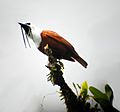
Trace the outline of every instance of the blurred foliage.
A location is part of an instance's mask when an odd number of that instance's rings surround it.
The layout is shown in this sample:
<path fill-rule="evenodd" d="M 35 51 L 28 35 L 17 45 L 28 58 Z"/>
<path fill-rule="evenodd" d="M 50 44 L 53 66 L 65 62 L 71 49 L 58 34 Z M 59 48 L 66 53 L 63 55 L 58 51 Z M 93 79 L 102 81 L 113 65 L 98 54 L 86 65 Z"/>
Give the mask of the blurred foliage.
<path fill-rule="evenodd" d="M 112 104 L 113 100 L 113 92 L 111 87 L 107 84 L 105 86 L 105 93 L 104 93 L 96 88 L 92 86 L 89 87 L 89 89 L 93 95 L 92 97 L 99 105 L 100 103 L 100 105 L 105 112 L 120 112 L 115 108 L 114 108 Z"/>

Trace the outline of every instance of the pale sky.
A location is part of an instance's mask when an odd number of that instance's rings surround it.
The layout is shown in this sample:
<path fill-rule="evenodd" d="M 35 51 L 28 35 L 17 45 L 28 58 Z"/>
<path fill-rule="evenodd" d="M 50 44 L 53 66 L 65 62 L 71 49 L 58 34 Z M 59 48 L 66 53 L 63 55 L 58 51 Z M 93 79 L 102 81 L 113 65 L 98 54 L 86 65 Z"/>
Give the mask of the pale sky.
<path fill-rule="evenodd" d="M 49 72 L 45 66 L 48 62 L 46 56 L 38 51 L 35 47 L 32 42 L 30 43 L 34 46 L 31 49 L 29 48 L 26 49 L 23 42 L 20 28 L 17 22 L 31 22 L 38 26 L 41 30 L 44 29 L 49 29 L 55 31 L 68 40 L 75 48 L 79 55 L 85 59 L 88 63 L 88 68 L 84 69 L 78 62 L 74 63 L 66 61 L 62 61 L 65 67 L 64 73 L 64 77 L 69 86 L 73 88 L 72 82 L 81 84 L 83 81 L 87 80 L 88 84 L 99 88 L 103 90 L 104 86 L 106 83 L 110 84 L 113 89 L 115 98 L 114 99 L 114 106 L 120 110 L 120 91 L 119 87 L 120 83 L 120 58 L 119 60 L 120 54 L 120 0 L 25 0 L 1 0 L 0 7 L 0 36 L 0 76 L 0 112 L 65 112 L 65 105 L 60 100 L 58 91 L 59 87 L 51 85 L 51 82 L 47 82 L 47 76 L 46 76 Z M 42 110 L 41 105 L 44 96 L 46 96 L 43 102 L 44 110 Z"/>

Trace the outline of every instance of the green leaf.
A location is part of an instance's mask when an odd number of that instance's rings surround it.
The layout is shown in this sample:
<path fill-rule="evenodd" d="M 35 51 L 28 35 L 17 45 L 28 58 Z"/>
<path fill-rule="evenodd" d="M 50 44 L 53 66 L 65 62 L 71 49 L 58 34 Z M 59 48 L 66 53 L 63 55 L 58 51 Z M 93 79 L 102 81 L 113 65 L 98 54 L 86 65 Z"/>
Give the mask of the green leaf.
<path fill-rule="evenodd" d="M 87 96 L 88 92 L 88 86 L 87 81 L 86 81 L 82 83 L 81 88 L 80 95 L 83 96 L 84 100 Z"/>
<path fill-rule="evenodd" d="M 78 91 L 76 86 L 73 82 L 73 85 L 76 91 L 77 96 L 78 95 Z"/>
<path fill-rule="evenodd" d="M 99 98 L 106 99 L 107 99 L 107 96 L 102 92 L 96 88 L 92 86 L 90 86 L 89 89 L 94 96 Z"/>
<path fill-rule="evenodd" d="M 102 108 L 108 108 L 110 105 L 109 99 L 108 99 L 107 95 L 102 92 L 94 87 L 90 86 L 90 88 L 89 89 L 94 96 L 93 95 L 94 100 L 100 104 Z"/>
<path fill-rule="evenodd" d="M 78 83 L 77 85 L 80 90 L 81 88 L 79 84 Z"/>
<path fill-rule="evenodd" d="M 106 95 L 107 95 L 111 105 L 112 105 L 113 99 L 114 98 L 112 89 L 111 88 L 108 84 L 105 85 L 105 89 Z"/>

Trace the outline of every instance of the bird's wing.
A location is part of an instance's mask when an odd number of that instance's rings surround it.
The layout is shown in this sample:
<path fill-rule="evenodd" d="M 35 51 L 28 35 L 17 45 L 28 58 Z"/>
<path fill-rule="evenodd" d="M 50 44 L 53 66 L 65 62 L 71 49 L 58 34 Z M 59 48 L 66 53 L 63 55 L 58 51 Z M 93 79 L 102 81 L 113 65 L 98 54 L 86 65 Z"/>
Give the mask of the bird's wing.
<path fill-rule="evenodd" d="M 42 38 L 43 37 L 49 38 L 47 37 L 51 38 L 56 41 L 63 45 L 69 49 L 74 50 L 74 47 L 66 40 L 61 36 L 55 32 L 54 31 L 44 30 L 43 30 L 41 34 Z"/>
<path fill-rule="evenodd" d="M 72 61 L 74 61 L 74 59 L 76 60 L 86 68 L 87 66 L 87 62 L 82 59 L 75 50 L 73 46 L 66 40 L 58 34 L 55 32 L 47 30 L 44 30 L 43 32 L 42 30 L 41 37 L 45 39 L 43 39 L 44 42 L 40 45 L 43 46 L 41 45 L 45 46 L 46 44 L 51 45 L 49 46 L 53 48 L 54 51 L 55 49 L 56 54 L 59 54 L 58 57 L 60 56 L 63 58 L 61 59 L 66 59 Z M 41 47 L 42 49 L 43 52 L 44 50 L 43 48 L 45 47 Z"/>

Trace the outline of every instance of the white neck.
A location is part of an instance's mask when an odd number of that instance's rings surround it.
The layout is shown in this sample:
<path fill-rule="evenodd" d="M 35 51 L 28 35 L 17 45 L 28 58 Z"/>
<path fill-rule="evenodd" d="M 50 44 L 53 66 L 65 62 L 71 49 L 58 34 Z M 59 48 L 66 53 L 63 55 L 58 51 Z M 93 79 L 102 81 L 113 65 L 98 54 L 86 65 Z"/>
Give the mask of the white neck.
<path fill-rule="evenodd" d="M 35 27 L 31 27 L 31 31 L 32 35 L 30 35 L 30 37 L 33 41 L 38 49 L 38 47 L 39 47 L 42 40 L 41 37 L 40 33 L 41 33 L 39 28 L 38 28 L 34 26 Z"/>

